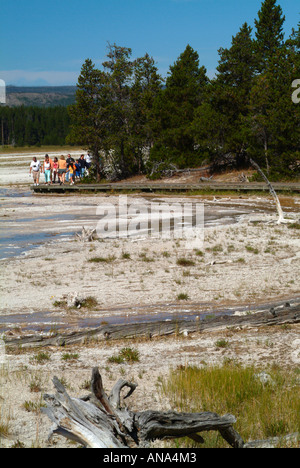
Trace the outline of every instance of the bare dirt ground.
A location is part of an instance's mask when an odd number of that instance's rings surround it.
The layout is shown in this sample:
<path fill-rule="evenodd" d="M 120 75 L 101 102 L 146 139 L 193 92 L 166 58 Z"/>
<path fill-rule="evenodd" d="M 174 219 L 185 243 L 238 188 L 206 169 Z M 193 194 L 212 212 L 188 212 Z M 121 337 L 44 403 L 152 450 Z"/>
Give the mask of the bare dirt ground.
<path fill-rule="evenodd" d="M 182 304 L 182 313 L 197 304 L 202 304 L 202 309 L 245 306 L 299 296 L 299 233 L 287 226 L 265 223 L 277 219 L 272 212 L 267 214 L 257 212 L 242 216 L 236 224 L 214 226 L 205 228 L 205 239 L 200 251 L 186 249 L 186 244 L 179 240 L 108 240 L 82 244 L 73 238 L 60 242 L 41 244 L 25 256 L 1 260 L 1 316 L 26 313 L 33 317 L 43 311 L 52 311 L 54 318 L 50 320 L 52 330 L 60 327 L 59 317 L 76 329 L 81 318 L 96 317 L 100 323 L 113 314 L 124 314 L 122 307 L 130 306 L 133 314 L 135 304 L 155 314 L 155 303 L 161 318 L 172 310 L 172 304 Z M 43 393 L 53 391 L 52 379 L 55 374 L 64 381 L 71 395 L 82 396 L 87 392 L 82 388 L 90 378 L 92 367 L 99 366 L 107 392 L 120 377 L 138 383 L 138 388 L 130 400 L 133 409 L 171 409 L 161 391 L 161 379 L 166 378 L 171 368 L 181 365 L 221 364 L 226 358 L 264 368 L 274 363 L 284 366 L 300 366 L 300 343 L 299 326 L 295 325 L 287 329 L 254 329 L 235 332 L 224 330 L 218 332 L 197 334 L 179 338 L 173 337 L 157 339 L 150 341 L 101 343 L 61 350 L 56 348 L 47 349 L 49 360 L 40 361 L 38 351 L 22 350 L 5 356 L 5 364 L 0 372 L 0 398 L 1 424 L 7 423 L 9 436 L 1 439 L 1 446 L 10 447 L 20 442 L 26 446 L 53 447 L 73 446 L 59 437 L 48 443 L 47 438 L 51 423 L 39 411 Z M 73 291 L 96 298 L 98 305 L 92 310 L 68 310 L 54 307 L 53 303 Z M 136 364 L 112 364 L 107 360 L 126 345 L 139 350 L 140 358 Z M 7 332 L 13 337 L 25 332 L 27 323 L 12 322 Z M 287 200 L 290 211 L 288 216 L 297 218 L 297 200 Z M 34 200 L 32 208 L 49 206 L 49 199 Z M 216 341 L 225 339 L 231 344 L 225 349 L 217 348 Z M 177 265 L 181 257 L 193 261 L 189 266 Z M 64 360 L 64 353 L 73 353 L 73 359 Z M 187 295 L 185 302 L 177 300 L 180 293 Z M 107 260 L 97 263 L 89 262 L 95 257 Z M 40 333 L 47 324 L 38 324 Z M 71 202 L 64 198 L 66 206 Z M 22 215 L 26 217 L 24 205 Z"/>
<path fill-rule="evenodd" d="M 239 306 L 249 307 L 278 300 L 289 300 L 300 296 L 299 279 L 300 246 L 299 230 L 290 228 L 288 224 L 277 225 L 274 205 L 270 197 L 192 197 L 199 202 L 204 202 L 207 213 L 204 243 L 189 250 L 184 240 L 132 239 L 101 239 L 85 244 L 76 241 L 74 234 L 83 226 L 94 227 L 96 206 L 106 200 L 105 196 L 56 197 L 20 195 L 18 191 L 12 197 L 3 192 L 1 219 L 5 228 L 5 235 L 1 234 L 4 247 L 9 247 L 0 263 L 0 330 L 4 335 L 17 336 L 28 333 L 28 326 L 35 324 L 35 333 L 53 332 L 66 323 L 75 330 L 81 325 L 82 319 L 92 319 L 100 323 L 118 315 L 126 322 L 126 314 L 131 314 L 128 320 L 139 320 L 140 311 L 164 318 L 181 309 L 182 316 L 195 308 L 208 311 L 230 307 L 234 313 Z M 51 424 L 40 411 L 43 393 L 53 393 L 52 379 L 54 375 L 61 379 L 72 396 L 86 395 L 92 367 L 99 366 L 108 393 L 119 377 L 136 382 L 139 386 L 127 403 L 135 410 L 155 409 L 164 410 L 172 409 L 161 390 L 161 382 L 176 366 L 221 364 L 228 359 L 266 369 L 273 364 L 294 368 L 300 366 L 300 343 L 299 324 L 283 328 L 279 327 L 198 333 L 187 336 L 117 342 L 108 342 L 73 346 L 66 349 L 52 348 L 41 350 L 47 355 L 45 361 L 37 350 L 17 349 L 9 353 L 3 342 L 0 351 L 0 447 L 20 445 L 30 447 L 75 447 L 70 442 L 56 436 L 50 443 L 47 439 Z M 83 296 L 91 296 L 98 302 L 93 309 L 69 309 L 53 306 L 71 291 Z M 115 364 L 108 359 L 117 354 L 125 345 L 139 350 L 139 362 Z M 299 220 L 299 197 L 280 197 L 287 218 L 295 222 Z M 215 344 L 225 338 L 229 345 L 222 349 Z M 117 203 L 117 197 L 109 197 L 110 201 Z M 6 246 L 6 236 L 10 236 L 10 244 Z M 179 261 L 183 259 L 190 261 L 184 265 Z M 10 254 L 15 247 L 17 255 Z M 22 232 L 22 239 L 15 236 Z"/>
<path fill-rule="evenodd" d="M 37 351 L 21 351 L 15 355 L 8 355 L 6 364 L 0 372 L 1 390 L 0 396 L 1 424 L 8 424 L 9 436 L 1 439 L 1 447 L 10 447 L 20 442 L 27 447 L 75 447 L 60 437 L 56 437 L 50 442 L 46 441 L 52 423 L 39 411 L 43 393 L 53 393 L 53 385 L 51 381 L 54 375 L 61 379 L 71 396 L 80 397 L 87 394 L 86 383 L 90 380 L 92 367 L 99 366 L 105 389 L 108 393 L 120 377 L 138 384 L 137 389 L 127 403 L 135 411 L 149 409 L 166 411 L 173 409 L 161 390 L 161 381 L 168 376 L 171 369 L 180 366 L 195 365 L 199 367 L 206 365 L 222 364 L 228 358 L 240 363 L 255 365 L 260 369 L 266 369 L 274 363 L 287 367 L 300 366 L 300 344 L 299 325 L 284 329 L 258 329 L 230 332 L 226 330 L 215 333 L 196 334 L 178 338 L 172 337 L 159 339 L 146 342 L 106 343 L 88 346 L 78 346 L 62 350 L 55 348 L 43 350 L 48 353 L 50 359 L 39 363 Z M 139 362 L 132 364 L 113 364 L 107 360 L 117 354 L 126 345 L 138 350 L 140 355 Z M 229 345 L 224 350 L 218 347 L 217 342 L 222 339 L 228 340 Z M 73 353 L 75 359 L 64 360 L 64 353 Z"/>

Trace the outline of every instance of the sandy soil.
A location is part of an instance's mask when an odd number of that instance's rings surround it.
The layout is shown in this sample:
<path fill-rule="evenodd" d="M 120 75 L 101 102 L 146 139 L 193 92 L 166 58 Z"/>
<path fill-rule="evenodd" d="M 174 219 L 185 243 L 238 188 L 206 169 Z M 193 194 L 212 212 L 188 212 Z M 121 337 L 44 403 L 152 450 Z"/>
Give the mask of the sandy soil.
<path fill-rule="evenodd" d="M 126 404 L 135 411 L 148 409 L 165 410 L 173 409 L 162 392 L 161 380 L 167 378 L 170 371 L 178 366 L 195 365 L 199 367 L 205 365 L 222 364 L 227 358 L 246 364 L 254 364 L 260 369 L 264 369 L 273 364 L 281 365 L 287 367 L 300 366 L 300 330 L 299 325 L 283 330 L 279 329 L 255 329 L 237 332 L 222 331 L 217 333 L 209 333 L 195 334 L 188 337 L 158 339 L 150 342 L 110 343 L 59 350 L 55 348 L 45 350 L 51 358 L 40 365 L 36 359 L 37 351 L 21 351 L 20 354 L 6 356 L 6 365 L 1 367 L 0 376 L 0 397 L 1 425 L 8 424 L 9 438 L 0 439 L 0 447 L 11 447 L 18 442 L 27 447 L 74 447 L 74 445 L 60 437 L 54 437 L 49 443 L 47 439 L 51 425 L 47 417 L 34 409 L 40 407 L 43 393 L 55 393 L 51 380 L 55 374 L 66 386 L 70 395 L 80 397 L 87 394 L 87 390 L 83 388 L 90 379 L 92 367 L 99 366 L 105 389 L 109 393 L 113 386 L 120 377 L 138 384 L 137 388 Z M 140 352 L 139 362 L 132 364 L 111 364 L 108 359 L 117 354 L 123 347 L 129 345 Z M 226 339 L 230 345 L 224 349 L 217 347 L 216 342 L 221 339 Z M 79 355 L 74 360 L 64 361 L 63 356 L 67 352 Z"/>
<path fill-rule="evenodd" d="M 299 231 L 276 223 L 276 213 L 272 200 L 250 197 L 197 198 L 198 202 L 204 202 L 208 215 L 203 246 L 189 249 L 184 240 L 132 239 L 101 239 L 88 243 L 79 243 L 74 235 L 82 226 L 93 227 L 95 223 L 95 208 L 107 197 L 30 197 L 16 191 L 14 196 L 3 195 L 1 215 L 6 234 L 0 236 L 11 236 L 11 248 L 21 242 L 15 235 L 20 232 L 26 237 L 18 256 L 10 256 L 0 261 L 0 315 L 2 331 L 11 336 L 27 333 L 27 326 L 48 314 L 48 328 L 59 329 L 62 322 L 78 327 L 80 320 L 93 318 L 98 324 L 114 315 L 131 315 L 138 319 L 140 313 L 157 314 L 163 319 L 172 312 L 183 315 L 194 309 L 207 311 L 231 307 L 233 311 L 241 305 L 247 306 L 300 297 L 299 280 L 300 246 Z M 240 330 L 233 332 L 225 329 L 212 333 L 205 332 L 178 338 L 174 337 L 126 342 L 100 343 L 60 350 L 56 348 L 46 349 L 50 359 L 41 364 L 36 358 L 37 350 L 17 350 L 10 355 L 4 346 L 0 347 L 0 431 L 7 426 L 8 438 L 0 438 L 0 446 L 7 447 L 20 443 L 28 447 L 75 447 L 70 443 L 57 437 L 48 443 L 47 436 L 52 423 L 38 410 L 44 393 L 53 393 L 52 379 L 55 374 L 65 383 L 71 396 L 82 396 L 88 392 L 83 388 L 90 377 L 92 367 L 99 366 L 108 393 L 119 377 L 136 382 L 139 386 L 128 402 L 134 410 L 153 409 L 172 409 L 161 391 L 161 379 L 167 377 L 170 370 L 180 365 L 221 364 L 226 358 L 247 364 L 254 364 L 263 369 L 273 363 L 288 367 L 300 366 L 300 343 L 299 326 L 295 325 L 284 330 L 277 328 Z M 99 304 L 91 310 L 54 307 L 54 303 L 73 291 L 82 296 L 93 296 Z M 139 363 L 118 365 L 108 362 L 108 358 L 117 353 L 124 345 L 136 348 L 140 354 Z M 299 198 L 283 198 L 282 202 L 287 217 L 295 221 L 299 219 Z M 225 348 L 218 348 L 215 343 L 224 337 L 230 344 Z M 182 258 L 192 260 L 191 266 L 180 266 L 177 261 Z M 79 354 L 72 360 L 62 360 L 65 352 Z M 35 328 L 39 333 L 46 330 L 45 318 Z M 185 294 L 187 300 L 179 301 L 178 294 Z M 38 245 L 28 247 L 32 237 Z M 97 263 L 90 262 L 93 258 L 103 259 Z M 117 203 L 117 197 L 109 197 L 110 201 Z"/>
<path fill-rule="evenodd" d="M 298 272 L 300 256 L 298 230 L 290 229 L 285 225 L 267 224 L 277 219 L 274 210 L 266 215 L 262 210 L 271 206 L 263 200 L 252 199 L 244 200 L 236 199 L 205 202 L 205 211 L 215 217 L 207 220 L 204 237 L 204 243 L 192 248 L 183 240 L 153 239 L 146 237 L 142 239 L 100 239 L 90 243 L 80 243 L 71 232 L 80 231 L 82 225 L 96 227 L 96 205 L 107 202 L 107 197 L 95 197 L 67 198 L 36 197 L 17 200 L 17 206 L 7 199 L 4 212 L 6 229 L 10 231 L 11 239 L 20 230 L 25 235 L 24 254 L 16 258 L 9 258 L 1 260 L 0 287 L 1 298 L 0 315 L 49 311 L 53 310 L 53 302 L 61 300 L 64 295 L 77 292 L 80 296 L 92 296 L 98 301 L 100 318 L 107 308 L 137 305 L 164 304 L 176 302 L 178 294 L 188 294 L 188 302 L 215 304 L 250 304 L 275 298 L 292 297 L 299 293 Z M 288 216 L 297 220 L 298 205 L 294 205 Z M 177 264 L 183 257 L 195 263 L 186 267 Z M 31 250 L 26 251 L 26 245 L 36 234 L 37 239 Z M 74 203 L 79 219 L 68 219 L 68 215 L 74 213 Z M 118 203 L 118 197 L 109 197 L 110 203 Z M 38 242 L 39 236 L 45 234 L 51 236 Z M 234 224 L 223 224 L 225 218 L 227 222 L 238 221 Z M 99 259 L 99 263 L 92 263 L 92 259 Z M 62 234 L 66 237 L 55 237 Z"/>

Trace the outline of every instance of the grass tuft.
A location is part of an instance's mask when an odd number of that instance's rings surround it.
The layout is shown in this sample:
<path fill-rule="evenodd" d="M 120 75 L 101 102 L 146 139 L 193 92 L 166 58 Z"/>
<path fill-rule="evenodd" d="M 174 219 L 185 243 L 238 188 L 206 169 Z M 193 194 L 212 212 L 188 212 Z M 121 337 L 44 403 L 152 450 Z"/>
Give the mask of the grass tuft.
<path fill-rule="evenodd" d="M 138 362 L 139 360 L 139 352 L 137 349 L 133 349 L 129 347 L 124 347 L 126 348 L 122 348 L 118 355 L 110 356 L 112 357 L 108 358 L 108 362 L 119 364 L 125 363 L 126 362 L 132 364 L 130 363 Z"/>

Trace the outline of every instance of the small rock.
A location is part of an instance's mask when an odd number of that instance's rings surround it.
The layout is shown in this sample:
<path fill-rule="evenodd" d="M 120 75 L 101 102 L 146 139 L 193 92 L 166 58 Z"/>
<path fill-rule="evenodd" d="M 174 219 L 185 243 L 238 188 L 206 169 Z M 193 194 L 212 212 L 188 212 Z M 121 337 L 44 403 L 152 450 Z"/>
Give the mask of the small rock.
<path fill-rule="evenodd" d="M 265 372 L 260 372 L 262 373 L 255 374 L 254 377 L 260 381 L 263 385 L 269 384 L 273 385 L 274 383 L 274 381 L 273 380 L 269 374 Z"/>

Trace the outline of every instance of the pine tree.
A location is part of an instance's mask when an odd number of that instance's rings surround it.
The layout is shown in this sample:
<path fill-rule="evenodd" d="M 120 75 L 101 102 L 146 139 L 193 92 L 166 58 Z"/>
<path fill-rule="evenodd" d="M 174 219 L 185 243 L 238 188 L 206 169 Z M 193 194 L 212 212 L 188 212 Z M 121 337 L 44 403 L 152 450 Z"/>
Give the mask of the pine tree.
<path fill-rule="evenodd" d="M 153 120 L 156 124 L 153 129 L 156 137 L 156 142 L 150 153 L 150 160 L 153 162 L 172 162 L 176 164 L 180 167 L 191 167 L 198 163 L 198 155 L 195 146 L 195 141 L 191 126 L 194 116 L 195 111 L 202 101 L 205 88 L 208 81 L 205 67 L 199 65 L 199 57 L 197 52 L 189 45 L 170 69 L 166 82 L 166 88 L 159 93 L 153 109 Z"/>
<path fill-rule="evenodd" d="M 130 121 L 131 123 L 131 144 L 135 153 L 137 170 L 140 174 L 145 168 L 145 154 L 148 153 L 154 142 L 154 138 L 152 117 L 152 113 L 154 102 L 159 92 L 162 88 L 162 79 L 158 72 L 158 70 L 154 63 L 154 59 L 147 54 L 145 56 L 137 59 L 134 63 L 134 80 L 130 91 L 131 109 Z"/>
<path fill-rule="evenodd" d="M 213 158 L 216 162 L 221 156 L 227 153 L 232 153 L 238 166 L 244 162 L 248 136 L 247 119 L 249 111 L 249 97 L 255 75 L 256 61 L 253 41 L 251 35 L 252 29 L 245 23 L 237 34 L 232 39 L 232 43 L 229 49 L 220 48 L 219 53 L 220 57 L 217 69 L 217 76 L 210 84 L 205 102 L 196 111 L 193 127 L 197 141 L 201 145 L 207 145 Z"/>
<path fill-rule="evenodd" d="M 98 181 L 101 176 L 101 152 L 104 148 L 104 140 L 107 134 L 106 116 L 107 112 L 107 78 L 104 72 L 97 69 L 90 59 L 87 59 L 83 65 L 78 80 L 76 95 L 76 103 L 68 108 L 71 119 L 71 126 L 70 133 L 67 139 L 68 143 L 82 145 L 91 151 L 96 172 L 96 177 Z"/>
<path fill-rule="evenodd" d="M 258 19 L 255 19 L 256 33 L 256 51 L 258 62 L 258 66 L 257 68 L 259 73 L 264 73 L 267 69 L 274 53 L 277 49 L 283 46 L 284 38 L 283 27 L 285 20 L 282 9 L 277 3 L 277 0 L 264 0 L 264 1 L 258 14 Z"/>
<path fill-rule="evenodd" d="M 296 161 L 299 160 L 300 126 L 300 107 L 292 102 L 292 83 L 297 77 L 300 70 L 299 63 L 299 43 L 294 31 L 291 36 L 285 43 L 275 50 L 269 61 L 267 70 L 257 78 L 250 95 L 250 123 L 253 138 L 250 151 L 258 158 L 264 159 L 266 170 L 275 176 L 292 175 L 293 167 L 297 169 Z"/>

